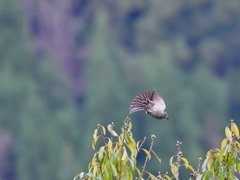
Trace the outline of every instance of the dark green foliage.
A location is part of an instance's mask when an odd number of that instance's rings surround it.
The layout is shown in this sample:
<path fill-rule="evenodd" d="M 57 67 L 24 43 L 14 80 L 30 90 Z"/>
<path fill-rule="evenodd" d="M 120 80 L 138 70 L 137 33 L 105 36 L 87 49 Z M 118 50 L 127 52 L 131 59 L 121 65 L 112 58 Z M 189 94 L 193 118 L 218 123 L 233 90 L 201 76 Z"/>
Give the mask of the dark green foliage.
<path fill-rule="evenodd" d="M 34 179 L 67 179 L 71 177 L 74 170 L 66 170 L 68 161 L 73 158 L 75 152 L 72 149 L 72 145 L 79 133 L 75 133 L 72 129 L 77 126 L 76 112 L 70 90 L 67 77 L 62 74 L 58 65 L 53 59 L 50 54 L 43 53 L 41 57 L 36 59 L 34 54 L 31 49 L 31 43 L 28 36 L 24 33 L 22 25 L 22 15 L 19 9 L 19 5 L 17 1 L 8 1 L 0 0 L 0 32 L 1 36 L 0 41 L 0 82 L 1 86 L 0 91 L 0 130 L 5 130 L 13 136 L 15 162 L 7 162 L 16 169 L 12 171 L 17 174 L 11 175 L 19 179 L 23 179 L 27 180 Z M 3 168 L 1 173 L 5 173 Z M 71 167 L 74 168 L 74 163 Z"/>

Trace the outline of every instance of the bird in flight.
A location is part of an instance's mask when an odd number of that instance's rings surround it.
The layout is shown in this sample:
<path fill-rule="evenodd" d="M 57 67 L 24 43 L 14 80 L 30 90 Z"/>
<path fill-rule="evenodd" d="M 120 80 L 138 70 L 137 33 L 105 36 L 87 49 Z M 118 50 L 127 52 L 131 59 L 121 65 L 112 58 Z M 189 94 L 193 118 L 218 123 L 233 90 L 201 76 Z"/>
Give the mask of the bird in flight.
<path fill-rule="evenodd" d="M 152 90 L 150 90 L 139 94 L 133 99 L 129 109 L 130 110 L 129 114 L 139 111 L 144 110 L 150 115 L 155 118 L 160 119 L 167 119 L 168 121 L 168 116 L 167 112 L 164 111 L 166 107 L 165 103 L 161 96 L 158 94 L 156 89 Z"/>

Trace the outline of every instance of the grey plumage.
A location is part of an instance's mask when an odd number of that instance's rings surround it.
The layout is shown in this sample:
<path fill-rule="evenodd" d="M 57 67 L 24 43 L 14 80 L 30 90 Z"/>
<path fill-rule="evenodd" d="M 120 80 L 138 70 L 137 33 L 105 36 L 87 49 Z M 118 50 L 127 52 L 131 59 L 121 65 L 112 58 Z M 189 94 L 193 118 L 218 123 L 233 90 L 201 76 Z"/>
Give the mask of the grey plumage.
<path fill-rule="evenodd" d="M 140 94 L 135 97 L 132 102 L 129 109 L 130 110 L 129 114 L 139 111 L 144 110 L 150 115 L 155 118 L 160 119 L 168 119 L 168 114 L 164 111 L 166 107 L 164 100 L 163 100 L 159 94 L 158 94 L 156 89 L 148 91 L 147 91 Z"/>

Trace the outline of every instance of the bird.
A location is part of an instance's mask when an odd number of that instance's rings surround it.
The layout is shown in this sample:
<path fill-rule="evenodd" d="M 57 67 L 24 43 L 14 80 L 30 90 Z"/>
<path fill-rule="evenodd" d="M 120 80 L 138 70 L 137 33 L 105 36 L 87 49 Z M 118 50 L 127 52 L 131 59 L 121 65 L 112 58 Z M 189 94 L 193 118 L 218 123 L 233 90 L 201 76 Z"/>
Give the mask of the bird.
<path fill-rule="evenodd" d="M 152 90 L 146 91 L 137 95 L 131 102 L 129 110 L 130 110 L 129 114 L 133 113 L 138 111 L 145 110 L 147 114 L 148 114 L 155 118 L 160 119 L 165 119 L 169 120 L 168 115 L 166 111 L 163 111 L 166 109 L 166 105 L 164 101 L 160 95 L 158 93 L 156 89 L 154 89 Z"/>

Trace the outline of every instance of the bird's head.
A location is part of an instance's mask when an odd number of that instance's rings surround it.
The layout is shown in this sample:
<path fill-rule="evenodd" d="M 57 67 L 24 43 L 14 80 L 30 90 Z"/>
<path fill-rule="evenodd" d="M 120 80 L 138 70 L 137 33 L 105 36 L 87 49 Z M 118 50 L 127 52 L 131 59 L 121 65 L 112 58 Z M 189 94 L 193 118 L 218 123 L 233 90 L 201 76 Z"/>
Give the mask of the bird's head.
<path fill-rule="evenodd" d="M 166 113 L 165 110 L 163 115 L 165 119 L 169 120 L 167 112 Z"/>

